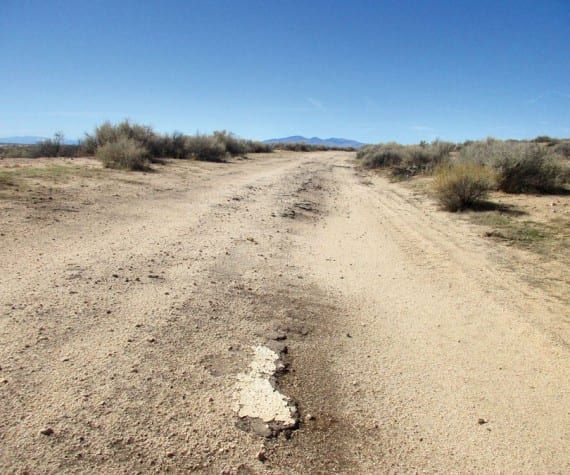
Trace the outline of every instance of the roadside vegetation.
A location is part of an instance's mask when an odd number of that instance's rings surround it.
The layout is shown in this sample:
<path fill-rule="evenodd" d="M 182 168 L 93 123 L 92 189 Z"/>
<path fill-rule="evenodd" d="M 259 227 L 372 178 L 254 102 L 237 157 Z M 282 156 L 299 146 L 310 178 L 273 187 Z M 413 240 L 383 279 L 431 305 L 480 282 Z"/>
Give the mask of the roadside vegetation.
<path fill-rule="evenodd" d="M 466 219 L 485 228 L 484 235 L 507 244 L 526 248 L 545 256 L 552 256 L 563 260 L 568 257 L 570 233 L 570 220 L 568 212 L 570 189 L 570 141 L 555 139 L 543 136 L 529 141 L 499 140 L 491 138 L 480 141 L 468 141 L 460 144 L 438 141 L 413 145 L 403 145 L 395 143 L 384 143 L 365 147 L 357 153 L 357 159 L 363 167 L 380 170 L 394 180 L 408 180 L 413 188 L 433 196 L 444 210 L 454 212 L 465 212 Z"/>
<path fill-rule="evenodd" d="M 386 170 L 391 177 L 401 179 L 410 178 L 417 175 L 433 175 L 432 189 L 444 209 L 451 211 L 460 211 L 478 206 L 487 196 L 490 191 L 499 190 L 508 193 L 524 193 L 553 194 L 565 191 L 570 179 L 570 143 L 545 137 L 539 137 L 531 141 L 503 141 L 490 138 L 483 141 L 469 141 L 462 144 L 455 144 L 438 140 L 431 143 L 421 143 L 417 145 L 403 145 L 395 143 L 384 143 L 367 146 L 358 151 L 357 158 L 365 168 Z"/>
<path fill-rule="evenodd" d="M 430 143 L 424 142 L 417 145 L 402 145 L 394 142 L 369 145 L 362 148 L 357 152 L 357 157 L 365 168 L 378 168 L 388 170 L 391 175 L 396 178 L 409 178 L 416 175 L 433 172 L 436 167 L 449 161 L 452 153 L 456 150 L 456 145 L 452 143 L 437 140 Z"/>
<path fill-rule="evenodd" d="M 158 133 L 152 127 L 125 120 L 116 124 L 107 121 L 96 127 L 92 133 L 86 133 L 84 139 L 75 145 L 66 144 L 62 132 L 56 133 L 52 139 L 48 139 L 32 145 L 7 145 L 0 147 L 0 158 L 5 157 L 24 158 L 93 156 L 101 160 L 105 167 L 110 168 L 138 171 L 150 170 L 153 163 L 157 163 L 167 158 L 178 159 L 188 159 L 215 162 L 224 162 L 230 157 L 237 157 L 255 153 L 269 153 L 275 150 L 300 151 L 349 150 L 354 149 L 310 145 L 303 143 L 287 143 L 267 144 L 262 142 L 244 139 L 224 130 L 206 134 L 189 135 L 178 132 L 167 134 Z"/>
<path fill-rule="evenodd" d="M 277 143 L 278 142 L 270 144 L 273 150 L 291 151 L 298 152 L 328 151 L 355 151 L 355 148 L 351 147 L 343 147 L 322 145 L 318 145 L 310 144 L 302 142 L 289 142 Z"/>

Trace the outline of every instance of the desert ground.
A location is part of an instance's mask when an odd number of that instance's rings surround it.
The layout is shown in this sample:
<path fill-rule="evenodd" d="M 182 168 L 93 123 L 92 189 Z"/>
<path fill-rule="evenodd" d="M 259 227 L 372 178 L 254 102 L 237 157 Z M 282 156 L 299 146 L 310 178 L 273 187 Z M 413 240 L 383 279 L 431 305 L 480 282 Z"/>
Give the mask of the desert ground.
<path fill-rule="evenodd" d="M 103 169 L 94 159 L 5 159 L 0 162 L 0 473 L 177 473 L 258 474 L 317 473 L 570 473 L 570 315 L 567 231 L 570 197 L 499 197 L 527 213 L 536 213 L 535 222 L 558 223 L 559 240 L 542 241 L 539 251 L 504 241 L 505 222 L 478 218 L 444 212 L 417 186 L 389 182 L 385 177 L 359 170 L 351 152 L 276 153 L 220 164 L 178 160 L 155 166 L 152 174 Z M 268 434 L 239 414 L 239 383 L 248 372 L 259 346 L 281 352 L 280 370 L 270 378 L 274 389 L 286 397 L 297 420 L 295 427 Z"/>

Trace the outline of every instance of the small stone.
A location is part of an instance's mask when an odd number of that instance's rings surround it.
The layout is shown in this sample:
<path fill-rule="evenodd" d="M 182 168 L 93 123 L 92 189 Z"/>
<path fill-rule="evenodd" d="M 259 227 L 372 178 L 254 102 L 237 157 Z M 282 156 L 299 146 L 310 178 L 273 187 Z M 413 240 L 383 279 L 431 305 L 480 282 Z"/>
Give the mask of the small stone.
<path fill-rule="evenodd" d="M 264 450 L 260 450 L 257 455 L 257 459 L 262 462 L 268 461 L 267 460 L 267 456 L 265 451 Z"/>
<path fill-rule="evenodd" d="M 167 455 L 166 453 L 167 457 L 171 458 L 175 456 L 175 452 L 171 451 L 167 453 Z"/>
<path fill-rule="evenodd" d="M 307 420 L 311 420 L 311 421 L 316 419 L 314 415 L 310 414 L 307 414 L 306 417 Z"/>
<path fill-rule="evenodd" d="M 44 435 L 49 436 L 53 435 L 54 433 L 53 429 L 48 427 L 40 431 L 40 434 Z"/>
<path fill-rule="evenodd" d="M 481 425 L 488 423 L 488 420 L 487 420 L 483 418 L 479 418 L 478 420 L 478 424 Z"/>
<path fill-rule="evenodd" d="M 271 437 L 272 433 L 272 432 L 268 425 L 262 421 L 257 419 L 253 419 L 252 421 L 251 419 L 250 425 L 252 432 L 261 437 Z"/>

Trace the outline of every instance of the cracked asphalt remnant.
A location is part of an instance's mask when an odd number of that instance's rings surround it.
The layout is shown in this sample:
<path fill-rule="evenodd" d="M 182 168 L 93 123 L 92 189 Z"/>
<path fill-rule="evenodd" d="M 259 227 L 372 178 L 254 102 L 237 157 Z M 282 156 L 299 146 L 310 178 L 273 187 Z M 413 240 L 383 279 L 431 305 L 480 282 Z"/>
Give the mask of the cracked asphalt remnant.
<path fill-rule="evenodd" d="M 235 410 L 240 418 L 247 418 L 256 423 L 261 422 L 265 430 L 255 432 L 261 435 L 271 435 L 282 430 L 295 428 L 297 421 L 297 411 L 290 398 L 279 392 L 274 386 L 272 382 L 274 376 L 281 366 L 279 354 L 265 346 L 254 346 L 254 358 L 250 365 L 251 371 L 247 374 L 238 375 Z"/>

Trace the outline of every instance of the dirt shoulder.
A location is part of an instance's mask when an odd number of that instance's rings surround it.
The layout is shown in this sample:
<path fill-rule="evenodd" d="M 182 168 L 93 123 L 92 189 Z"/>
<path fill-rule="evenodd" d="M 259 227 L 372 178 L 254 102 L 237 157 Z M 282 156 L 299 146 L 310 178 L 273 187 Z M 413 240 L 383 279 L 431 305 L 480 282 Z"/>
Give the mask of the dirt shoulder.
<path fill-rule="evenodd" d="M 500 247 L 481 236 L 479 228 L 440 211 L 413 192 L 380 177 L 364 178 L 355 173 L 351 153 L 274 154 L 223 164 L 172 161 L 148 174 L 103 170 L 93 161 L 1 162 L 0 256 L 4 271 L 0 278 L 0 398 L 0 471 L 11 473 L 169 472 L 238 473 L 395 473 L 405 471 L 565 473 L 570 467 L 569 308 L 563 300 L 528 282 L 512 264 L 519 250 Z M 235 410 L 236 383 L 252 362 L 254 345 L 277 345 L 284 349 L 288 371 L 278 379 L 279 389 L 298 404 L 300 428 L 273 439 L 261 438 L 238 421 Z"/>

